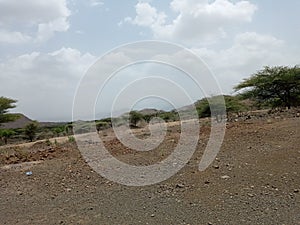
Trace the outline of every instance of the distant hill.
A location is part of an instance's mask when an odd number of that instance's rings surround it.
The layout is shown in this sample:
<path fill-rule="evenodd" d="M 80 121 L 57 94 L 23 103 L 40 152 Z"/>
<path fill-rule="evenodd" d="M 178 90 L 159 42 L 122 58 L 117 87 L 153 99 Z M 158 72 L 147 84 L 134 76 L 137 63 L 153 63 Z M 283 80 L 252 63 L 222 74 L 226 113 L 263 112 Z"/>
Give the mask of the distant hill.
<path fill-rule="evenodd" d="M 12 122 L 4 123 L 1 125 L 1 128 L 6 129 L 10 129 L 23 128 L 27 125 L 33 122 L 33 120 L 29 119 L 29 118 L 22 114 L 16 114 L 20 117 L 18 119 Z"/>
<path fill-rule="evenodd" d="M 4 123 L 2 124 L 0 128 L 5 129 L 12 129 L 23 128 L 27 125 L 35 121 L 33 120 L 32 120 L 26 116 L 22 114 L 16 114 L 20 117 L 18 119 L 12 122 Z M 62 122 L 39 122 L 39 126 L 42 127 L 48 127 L 63 126 L 68 123 Z"/>
<path fill-rule="evenodd" d="M 137 112 L 145 116 L 146 115 L 154 115 L 159 113 L 163 113 L 166 111 L 160 110 L 159 110 L 151 108 L 147 108 L 140 110 L 136 110 Z M 124 116 L 128 116 L 130 112 L 125 112 L 127 113 L 123 113 L 121 116 L 121 117 Z"/>
<path fill-rule="evenodd" d="M 147 109 L 143 109 L 139 111 L 137 111 L 143 115 L 151 115 L 159 113 L 162 113 L 166 111 L 160 110 L 149 108 L 145 108 Z"/>

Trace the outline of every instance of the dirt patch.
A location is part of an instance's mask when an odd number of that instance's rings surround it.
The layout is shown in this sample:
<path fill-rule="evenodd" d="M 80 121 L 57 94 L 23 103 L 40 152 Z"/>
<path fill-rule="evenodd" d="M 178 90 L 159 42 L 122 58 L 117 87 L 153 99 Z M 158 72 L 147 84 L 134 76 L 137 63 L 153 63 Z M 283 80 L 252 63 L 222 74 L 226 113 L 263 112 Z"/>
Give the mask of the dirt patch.
<path fill-rule="evenodd" d="M 80 155 L 75 144 L 68 143 L 55 146 L 38 145 L 26 149 L 31 157 L 26 157 L 26 162 L 42 160 L 41 163 L 29 165 L 32 175 L 28 176 L 21 170 L 10 168 L 0 171 L 0 216 L 2 224 L 292 224 L 300 224 L 300 131 L 300 119 L 296 118 L 256 119 L 229 123 L 222 148 L 212 165 L 203 172 L 198 172 L 198 165 L 206 145 L 210 130 L 209 126 L 202 126 L 200 140 L 196 151 L 193 157 L 187 165 L 173 177 L 159 184 L 142 187 L 129 187 L 120 185 L 105 179 L 93 171 L 85 162 Z M 140 155 L 136 152 L 129 150 L 116 140 L 110 131 L 106 131 L 105 138 L 105 143 L 113 154 L 121 160 L 138 165 L 153 163 L 165 157 L 155 152 L 150 152 Z M 167 155 L 173 146 L 171 140 L 177 140 L 179 132 L 178 126 L 174 125 L 160 148 L 167 149 Z M 11 158 L 4 157 L 1 148 L 1 162 L 7 164 L 11 163 Z M 12 162 L 19 163 L 25 158 L 17 156 L 18 160 Z"/>

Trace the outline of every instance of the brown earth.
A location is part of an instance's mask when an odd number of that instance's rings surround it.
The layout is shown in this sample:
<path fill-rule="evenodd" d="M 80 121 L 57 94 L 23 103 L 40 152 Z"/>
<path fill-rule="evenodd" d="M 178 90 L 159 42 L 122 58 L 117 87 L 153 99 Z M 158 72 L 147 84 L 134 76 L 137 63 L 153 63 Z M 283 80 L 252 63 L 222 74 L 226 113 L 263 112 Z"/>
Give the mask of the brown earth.
<path fill-rule="evenodd" d="M 0 161 L 1 165 L 0 174 L 0 224 L 185 224 L 300 224 L 300 118 L 284 118 L 251 120 L 228 123 L 225 139 L 221 150 L 212 165 L 203 172 L 198 172 L 198 165 L 206 145 L 210 129 L 208 125 L 202 126 L 200 139 L 197 150 L 189 163 L 173 177 L 159 184 L 141 187 L 128 187 L 107 180 L 93 171 L 82 158 L 74 143 L 68 142 L 62 144 L 36 143 L 31 146 L 12 146 L 0 149 Z M 180 132 L 180 126 L 175 123 L 168 127 L 168 134 L 164 142 L 154 151 L 139 153 L 133 151 L 125 147 L 112 135 L 112 131 L 103 131 L 101 135 L 107 147 L 114 156 L 125 162 L 137 165 L 148 165 L 164 159 L 172 150 L 177 143 Z M 134 130 L 139 137 L 147 136 L 146 131 Z M 29 171 L 33 171 L 31 176 L 25 175 Z"/>

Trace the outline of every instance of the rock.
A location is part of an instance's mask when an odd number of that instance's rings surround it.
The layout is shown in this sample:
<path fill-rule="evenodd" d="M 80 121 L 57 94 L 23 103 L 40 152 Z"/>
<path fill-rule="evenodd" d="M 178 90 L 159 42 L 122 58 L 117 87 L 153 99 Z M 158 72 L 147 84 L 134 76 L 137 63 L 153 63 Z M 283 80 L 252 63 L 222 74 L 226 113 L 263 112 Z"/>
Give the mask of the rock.
<path fill-rule="evenodd" d="M 156 214 L 151 214 L 151 217 L 154 217 L 155 215 Z"/>
<path fill-rule="evenodd" d="M 178 184 L 177 183 L 176 188 L 184 188 L 186 186 L 183 184 Z"/>
<path fill-rule="evenodd" d="M 294 193 L 299 193 L 299 189 L 294 189 Z"/>
<path fill-rule="evenodd" d="M 209 184 L 211 182 L 207 180 L 208 181 L 203 182 L 206 184 Z"/>
<path fill-rule="evenodd" d="M 31 176 L 33 174 L 32 171 L 28 171 L 24 173 L 28 176 Z"/>
<path fill-rule="evenodd" d="M 220 168 L 219 165 L 214 165 L 213 168 L 218 169 Z"/>
<path fill-rule="evenodd" d="M 221 179 L 229 179 L 231 177 L 227 175 L 223 175 L 222 177 L 221 175 Z"/>
<path fill-rule="evenodd" d="M 254 194 L 248 193 L 247 195 L 252 198 L 253 196 L 254 198 Z"/>
<path fill-rule="evenodd" d="M 296 117 L 300 117 L 300 113 L 298 113 L 297 112 Z"/>

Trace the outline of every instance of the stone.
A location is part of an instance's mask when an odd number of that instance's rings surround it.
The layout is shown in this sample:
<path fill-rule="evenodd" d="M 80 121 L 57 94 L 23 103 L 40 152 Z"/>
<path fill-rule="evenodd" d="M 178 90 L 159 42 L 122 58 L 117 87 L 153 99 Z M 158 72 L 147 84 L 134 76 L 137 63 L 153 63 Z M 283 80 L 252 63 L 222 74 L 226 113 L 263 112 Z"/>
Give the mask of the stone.
<path fill-rule="evenodd" d="M 185 187 L 184 184 L 178 184 L 177 183 L 176 188 L 184 188 Z"/>

